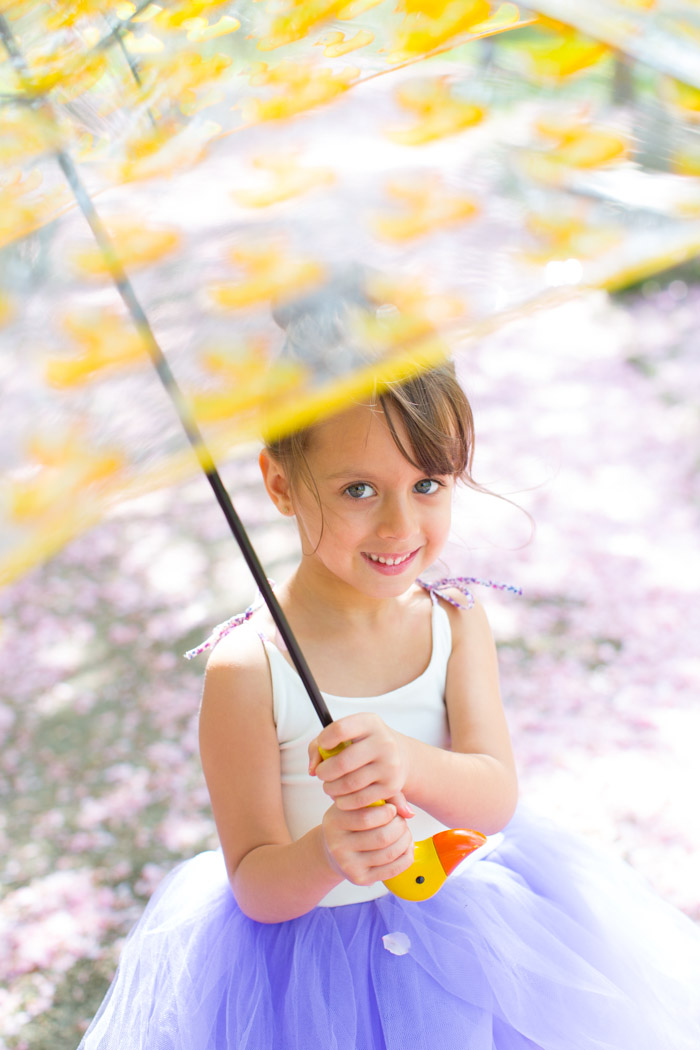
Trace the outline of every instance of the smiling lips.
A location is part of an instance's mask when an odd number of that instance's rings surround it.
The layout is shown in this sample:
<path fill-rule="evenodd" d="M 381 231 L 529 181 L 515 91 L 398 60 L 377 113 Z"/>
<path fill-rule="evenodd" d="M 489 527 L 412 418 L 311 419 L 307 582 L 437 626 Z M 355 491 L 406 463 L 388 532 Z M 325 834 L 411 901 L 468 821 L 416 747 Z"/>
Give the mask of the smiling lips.
<path fill-rule="evenodd" d="M 418 552 L 418 548 L 416 550 L 402 554 L 391 554 L 381 555 L 362 552 L 363 557 L 373 569 L 385 575 L 394 575 L 400 573 L 411 563 Z"/>

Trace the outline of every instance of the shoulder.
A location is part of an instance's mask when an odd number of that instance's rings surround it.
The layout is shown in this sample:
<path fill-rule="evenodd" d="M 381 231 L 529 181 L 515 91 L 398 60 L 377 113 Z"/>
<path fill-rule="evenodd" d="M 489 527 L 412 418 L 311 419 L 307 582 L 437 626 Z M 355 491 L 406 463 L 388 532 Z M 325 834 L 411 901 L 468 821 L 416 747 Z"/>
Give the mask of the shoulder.
<path fill-rule="evenodd" d="M 229 631 L 218 640 L 210 652 L 206 667 L 207 674 L 213 671 L 229 667 L 241 668 L 265 662 L 264 650 L 254 618 Z"/>
<path fill-rule="evenodd" d="M 233 768 L 245 769 L 254 759 L 261 769 L 278 760 L 278 743 L 274 716 L 272 683 L 264 647 L 254 628 L 245 624 L 223 637 L 212 651 L 207 664 L 199 713 L 198 731 L 200 758 L 211 796 L 228 798 L 233 782 Z"/>
<path fill-rule="evenodd" d="M 231 631 L 219 640 L 212 651 L 206 664 L 202 705 L 234 700 L 244 704 L 248 697 L 259 701 L 261 694 L 271 696 L 271 686 L 268 662 L 263 644 L 253 623 L 248 622 Z"/>
<path fill-rule="evenodd" d="M 473 597 L 470 604 L 464 593 L 455 588 L 450 588 L 438 594 L 438 604 L 446 613 L 450 626 L 453 643 L 453 647 L 477 641 L 493 643 L 492 634 L 487 615 L 481 602 Z"/>
<path fill-rule="evenodd" d="M 490 626 L 484 607 L 470 590 L 467 594 L 457 587 L 444 586 L 432 592 L 418 583 L 408 596 L 408 609 L 421 616 L 425 615 L 426 607 L 436 607 L 444 611 L 450 626 L 453 642 L 475 634 L 491 636 Z"/>

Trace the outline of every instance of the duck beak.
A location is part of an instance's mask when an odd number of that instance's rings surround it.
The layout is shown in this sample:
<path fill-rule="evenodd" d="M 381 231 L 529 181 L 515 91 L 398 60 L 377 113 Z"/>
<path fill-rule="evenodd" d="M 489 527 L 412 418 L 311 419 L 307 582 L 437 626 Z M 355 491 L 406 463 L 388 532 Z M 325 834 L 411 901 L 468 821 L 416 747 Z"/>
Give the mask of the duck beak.
<path fill-rule="evenodd" d="M 469 855 L 487 842 L 487 837 L 480 832 L 469 829 L 453 829 L 436 833 L 433 837 L 433 842 L 441 864 L 447 876 Z"/>

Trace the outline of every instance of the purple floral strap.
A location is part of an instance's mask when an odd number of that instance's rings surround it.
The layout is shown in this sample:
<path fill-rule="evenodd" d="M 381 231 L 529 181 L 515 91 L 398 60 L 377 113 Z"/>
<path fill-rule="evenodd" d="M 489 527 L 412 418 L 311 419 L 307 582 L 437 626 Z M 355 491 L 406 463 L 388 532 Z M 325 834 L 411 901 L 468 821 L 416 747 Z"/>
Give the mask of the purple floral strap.
<path fill-rule="evenodd" d="M 522 595 L 521 588 L 511 585 L 489 580 L 484 580 L 474 577 L 445 577 L 429 583 L 419 578 L 415 581 L 430 593 L 433 602 L 439 597 L 460 609 L 469 609 L 473 607 L 475 598 L 469 588 L 469 584 L 476 584 L 498 590 L 511 592 L 516 595 Z M 445 593 L 440 593 L 449 589 L 457 589 L 467 598 L 466 606 Z"/>
<path fill-rule="evenodd" d="M 206 640 L 199 645 L 185 653 L 184 657 L 189 660 L 199 655 L 205 651 L 213 649 L 220 640 L 234 629 L 250 619 L 253 614 L 262 604 L 262 597 L 259 591 L 255 600 L 245 611 L 234 616 L 215 627 Z"/>

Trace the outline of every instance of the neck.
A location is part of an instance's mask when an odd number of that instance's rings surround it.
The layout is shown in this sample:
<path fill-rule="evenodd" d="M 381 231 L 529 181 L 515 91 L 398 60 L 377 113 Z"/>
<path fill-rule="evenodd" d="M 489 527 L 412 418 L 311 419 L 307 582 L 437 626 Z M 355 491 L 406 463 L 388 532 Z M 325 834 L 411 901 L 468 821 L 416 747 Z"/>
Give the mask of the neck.
<path fill-rule="evenodd" d="M 397 607 L 403 603 L 404 597 L 412 587 L 394 597 L 384 598 L 375 598 L 339 581 L 334 577 L 327 577 L 302 563 L 285 584 L 284 591 L 291 606 L 306 619 L 319 621 L 331 627 L 338 626 L 351 628 L 356 624 L 365 627 L 383 622 L 387 616 L 395 614 Z"/>

